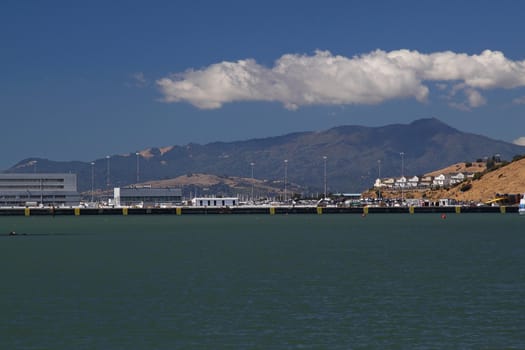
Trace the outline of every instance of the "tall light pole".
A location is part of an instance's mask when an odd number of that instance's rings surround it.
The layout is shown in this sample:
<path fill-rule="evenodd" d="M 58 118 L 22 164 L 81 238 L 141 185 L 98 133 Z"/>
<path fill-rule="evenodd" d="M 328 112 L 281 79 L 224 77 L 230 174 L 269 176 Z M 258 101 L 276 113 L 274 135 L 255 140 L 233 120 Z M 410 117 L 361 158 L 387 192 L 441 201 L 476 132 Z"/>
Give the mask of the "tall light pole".
<path fill-rule="evenodd" d="M 91 162 L 91 203 L 95 202 L 94 201 L 94 167 L 95 163 L 93 162 Z"/>
<path fill-rule="evenodd" d="M 108 190 L 110 187 L 110 156 L 108 155 L 106 156 L 107 162 L 107 172 L 106 176 L 107 176 L 106 182 L 106 186 Z"/>
<path fill-rule="evenodd" d="M 250 163 L 251 167 L 251 178 L 252 182 L 251 195 L 252 202 L 254 202 L 255 204 L 254 197 L 254 167 L 255 163 L 253 162 Z"/>
<path fill-rule="evenodd" d="M 404 152 L 400 152 L 401 160 L 401 177 L 400 181 L 404 176 Z M 404 199 L 404 192 L 403 194 L 404 187 L 404 183 L 401 183 L 401 205 L 403 205 Z"/>
<path fill-rule="evenodd" d="M 327 197 L 327 156 L 325 156 L 327 155 L 323 156 L 324 164 L 324 199 L 328 198 Z"/>
<path fill-rule="evenodd" d="M 44 178 L 40 177 L 40 203 L 43 207 L 44 202 L 43 204 L 43 179 Z"/>
<path fill-rule="evenodd" d="M 287 200 L 287 169 L 288 161 L 286 158 L 284 161 L 284 200 L 285 204 Z"/>
<path fill-rule="evenodd" d="M 140 177 L 139 176 L 139 157 L 140 153 L 138 152 L 134 153 L 136 154 L 136 182 L 138 185 Z"/>
<path fill-rule="evenodd" d="M 381 166 L 381 160 L 377 160 L 378 166 L 378 178 L 380 182 L 379 185 L 378 194 L 378 198 L 380 201 L 381 197 Z"/>

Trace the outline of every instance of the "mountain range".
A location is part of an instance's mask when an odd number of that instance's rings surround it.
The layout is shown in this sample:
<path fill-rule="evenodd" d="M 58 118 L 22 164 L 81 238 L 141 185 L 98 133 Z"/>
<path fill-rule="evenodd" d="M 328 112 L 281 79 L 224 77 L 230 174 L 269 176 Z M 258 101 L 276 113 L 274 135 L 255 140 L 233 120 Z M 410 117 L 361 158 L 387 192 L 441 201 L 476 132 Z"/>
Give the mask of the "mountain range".
<path fill-rule="evenodd" d="M 183 175 L 206 174 L 227 177 L 251 178 L 253 172 L 254 179 L 264 180 L 282 189 L 286 172 L 286 181 L 291 187 L 304 193 L 323 192 L 326 166 L 326 181 L 328 192 L 359 192 L 370 187 L 378 176 L 387 177 L 406 175 L 420 175 L 457 162 L 474 160 L 499 154 L 502 159 L 511 159 L 516 155 L 525 154 L 525 147 L 475 134 L 460 131 L 434 118 L 417 120 L 409 124 L 394 124 L 380 127 L 346 126 L 335 127 L 324 131 L 293 133 L 281 136 L 230 142 L 215 142 L 202 145 L 194 143 L 155 148 L 97 159 L 93 162 L 69 161 L 55 161 L 37 158 L 24 159 L 5 171 L 9 173 L 22 172 L 69 172 L 78 173 L 78 191 L 90 191 L 93 182 L 94 189 L 101 189 L 175 178 Z"/>

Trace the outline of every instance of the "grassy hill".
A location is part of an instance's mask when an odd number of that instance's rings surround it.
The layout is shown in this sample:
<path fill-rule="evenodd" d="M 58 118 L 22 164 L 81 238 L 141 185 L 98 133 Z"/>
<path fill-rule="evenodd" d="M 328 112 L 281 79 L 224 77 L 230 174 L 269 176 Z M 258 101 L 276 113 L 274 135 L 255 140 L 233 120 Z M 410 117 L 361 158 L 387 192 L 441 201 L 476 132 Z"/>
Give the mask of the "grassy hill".
<path fill-rule="evenodd" d="M 432 191 L 427 194 L 429 198 L 451 198 L 463 201 L 469 201 L 486 202 L 497 197 L 500 194 L 525 194 L 525 158 L 510 163 L 506 165 L 484 174 L 479 179 L 469 180 L 455 187 L 448 190 Z M 464 190 L 469 187 L 465 185 L 471 185 L 470 189 Z"/>
<path fill-rule="evenodd" d="M 464 163 L 457 163 L 447 167 L 434 171 L 428 173 L 428 175 L 435 176 L 442 174 L 462 172 L 472 172 L 477 173 L 474 179 L 467 180 L 451 188 L 446 189 L 426 190 L 405 190 L 403 194 L 404 198 L 423 198 L 432 201 L 436 201 L 443 198 L 454 199 L 458 201 L 467 202 L 485 203 L 498 197 L 503 194 L 525 194 L 525 157 L 507 164 L 503 163 L 498 165 L 492 170 L 487 170 L 485 162 L 477 162 L 471 163 L 469 167 Z M 382 191 L 382 197 L 387 198 L 401 198 L 401 192 L 396 190 L 391 191 Z M 373 191 L 366 191 L 363 196 L 369 197 L 373 197 L 377 194 Z"/>
<path fill-rule="evenodd" d="M 463 172 L 474 173 L 478 173 L 486 171 L 487 167 L 485 162 L 473 162 L 469 163 L 465 162 L 461 162 L 430 172 L 424 175 L 429 176 L 437 176 L 441 174 L 447 174 Z"/>
<path fill-rule="evenodd" d="M 282 196 L 284 191 L 284 185 L 283 181 L 268 181 L 257 179 L 238 177 L 221 176 L 206 174 L 187 174 L 171 179 L 150 181 L 141 185 L 150 185 L 153 187 L 177 187 L 183 189 L 183 195 L 188 196 L 191 194 L 196 195 L 218 195 L 222 196 L 233 195 L 238 195 L 251 196 L 252 189 L 255 198 L 268 197 L 272 198 Z M 287 190 L 290 196 L 293 193 L 301 193 L 302 189 L 297 185 L 292 183 L 287 183 Z"/>

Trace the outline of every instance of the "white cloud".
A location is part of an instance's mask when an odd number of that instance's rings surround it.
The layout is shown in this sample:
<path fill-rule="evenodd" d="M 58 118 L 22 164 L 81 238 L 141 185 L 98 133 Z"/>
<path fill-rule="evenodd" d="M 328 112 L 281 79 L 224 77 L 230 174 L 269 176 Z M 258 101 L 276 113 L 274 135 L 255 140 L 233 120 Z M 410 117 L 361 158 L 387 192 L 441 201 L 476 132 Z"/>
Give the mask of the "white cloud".
<path fill-rule="evenodd" d="M 407 50 L 385 51 L 377 50 L 366 54 L 349 58 L 324 51 L 317 51 L 312 55 L 286 54 L 279 58 L 271 68 L 267 68 L 250 59 L 233 62 L 220 62 L 198 70 L 190 70 L 161 78 L 157 82 L 166 102 L 188 102 L 202 109 L 218 109 L 225 103 L 237 101 L 278 101 L 291 110 L 308 105 L 376 104 L 392 99 L 413 98 L 421 102 L 428 100 L 429 90 L 425 82 L 433 82 L 440 89 L 446 89 L 451 82 L 450 95 L 462 90 L 466 98 L 465 102 L 455 104 L 474 109 L 487 103 L 479 91 L 500 88 L 508 89 L 525 86 L 525 61 L 511 61 L 500 52 L 487 50 L 478 55 L 470 55 L 448 51 L 426 54 Z"/>
<path fill-rule="evenodd" d="M 514 104 L 525 104 L 525 96 L 521 96 L 523 97 L 515 98 L 513 101 Z"/>
<path fill-rule="evenodd" d="M 473 108 L 479 107 L 487 103 L 484 97 L 476 90 L 471 88 L 466 88 L 465 92 L 469 106 Z"/>
<path fill-rule="evenodd" d="M 525 136 L 521 137 L 520 137 L 512 142 L 514 143 L 514 144 L 522 146 L 525 146 Z"/>
<path fill-rule="evenodd" d="M 486 99 L 476 90 L 470 87 L 463 83 L 452 86 L 450 90 L 447 99 L 451 100 L 455 97 L 458 92 L 462 92 L 465 96 L 466 100 L 462 102 L 458 102 L 454 101 L 449 102 L 449 106 L 457 109 L 465 111 L 469 111 L 473 108 L 479 107 L 486 104 Z"/>
<path fill-rule="evenodd" d="M 471 111 L 471 108 L 465 103 L 464 102 L 460 103 L 455 102 L 451 102 L 447 104 L 449 105 L 449 107 L 457 109 L 463 111 Z"/>
<path fill-rule="evenodd" d="M 145 78 L 145 76 L 143 72 L 136 72 L 131 75 L 131 79 L 134 81 L 132 83 L 128 83 L 127 86 L 134 87 L 138 87 L 140 88 L 145 87 L 149 85 L 149 81 Z"/>

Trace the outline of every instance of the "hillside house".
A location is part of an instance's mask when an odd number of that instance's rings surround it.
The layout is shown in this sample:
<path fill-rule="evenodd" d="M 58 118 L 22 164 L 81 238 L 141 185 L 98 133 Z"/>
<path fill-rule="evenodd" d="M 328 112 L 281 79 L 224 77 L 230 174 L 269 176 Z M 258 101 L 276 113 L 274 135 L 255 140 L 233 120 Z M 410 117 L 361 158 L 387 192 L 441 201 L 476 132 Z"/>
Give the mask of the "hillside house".
<path fill-rule="evenodd" d="M 433 179 L 432 185 L 436 187 L 445 187 L 450 185 L 450 175 L 446 174 L 441 174 L 433 178 Z"/>
<path fill-rule="evenodd" d="M 424 188 L 432 187 L 431 186 L 433 182 L 434 178 L 435 177 L 430 176 L 425 176 L 421 178 L 419 183 L 419 187 Z"/>
<path fill-rule="evenodd" d="M 417 176 L 413 176 L 407 180 L 407 187 L 410 188 L 417 188 L 419 184 L 419 177 Z"/>
<path fill-rule="evenodd" d="M 386 183 L 385 185 L 380 178 L 375 179 L 374 188 L 382 188 L 386 187 Z"/>
<path fill-rule="evenodd" d="M 450 185 L 454 185 L 463 181 L 466 179 L 466 175 L 460 172 L 459 173 L 451 174 L 450 179 Z"/>
<path fill-rule="evenodd" d="M 381 182 L 384 184 L 384 187 L 391 188 L 393 188 L 395 183 L 395 179 L 393 178 L 388 178 Z"/>
<path fill-rule="evenodd" d="M 394 187 L 399 188 L 406 188 L 407 186 L 407 178 L 403 176 L 395 180 Z"/>

